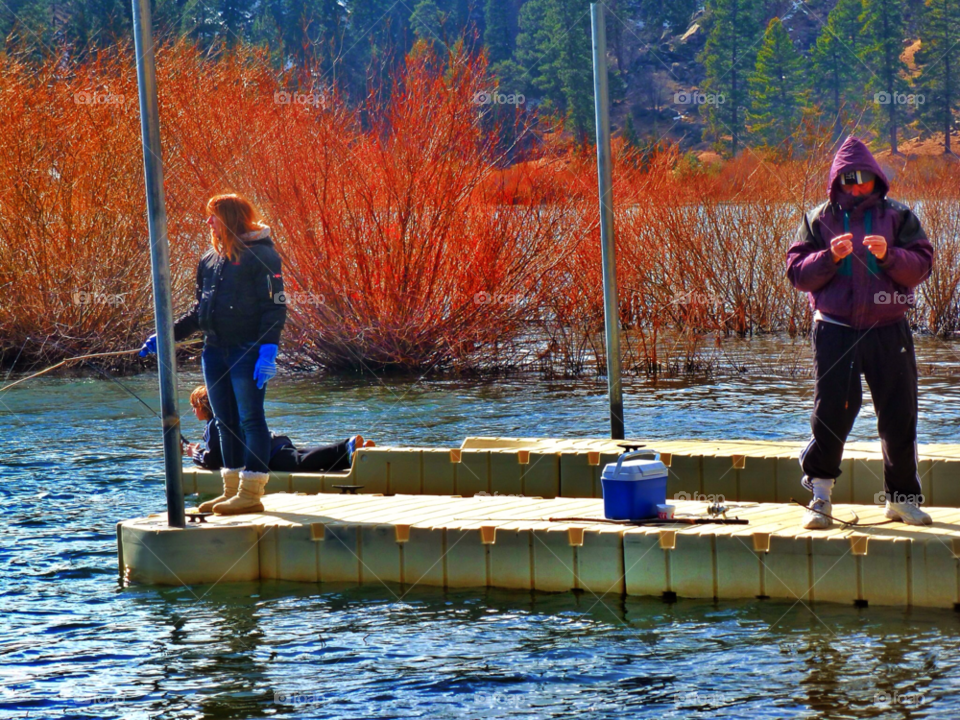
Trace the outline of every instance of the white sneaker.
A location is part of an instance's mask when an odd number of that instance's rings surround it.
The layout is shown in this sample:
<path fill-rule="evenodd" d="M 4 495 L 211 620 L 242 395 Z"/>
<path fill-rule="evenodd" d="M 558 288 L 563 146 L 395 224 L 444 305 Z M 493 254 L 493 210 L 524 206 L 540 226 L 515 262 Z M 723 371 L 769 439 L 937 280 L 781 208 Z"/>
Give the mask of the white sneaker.
<path fill-rule="evenodd" d="M 828 500 L 814 497 L 808 506 L 803 516 L 802 523 L 802 527 L 806 529 L 825 529 L 833 526 L 833 520 L 826 515 L 832 515 L 832 503 Z"/>
<path fill-rule="evenodd" d="M 932 517 L 914 503 L 908 502 L 895 502 L 887 501 L 885 515 L 888 519 L 897 520 L 909 525 L 922 526 L 927 526 L 932 525 Z"/>

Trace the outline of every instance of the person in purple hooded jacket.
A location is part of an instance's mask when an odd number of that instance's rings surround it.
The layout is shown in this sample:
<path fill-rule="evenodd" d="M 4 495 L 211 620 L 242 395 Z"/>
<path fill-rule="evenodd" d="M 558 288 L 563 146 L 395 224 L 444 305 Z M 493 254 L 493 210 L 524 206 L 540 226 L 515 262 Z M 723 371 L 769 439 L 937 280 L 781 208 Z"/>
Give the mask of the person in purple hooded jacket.
<path fill-rule="evenodd" d="M 814 408 L 811 419 L 812 439 L 800 455 L 804 486 L 814 494 L 803 519 L 803 528 L 818 529 L 831 527 L 831 491 L 840 472 L 844 444 L 862 405 L 861 374 L 866 378 L 876 410 L 884 463 L 886 517 L 913 525 L 930 525 L 931 517 L 919 507 L 923 500 L 917 469 L 917 367 L 911 332 L 905 314 L 914 303 L 914 289 L 929 276 L 934 252 L 916 215 L 908 207 L 887 197 L 889 181 L 867 147 L 856 137 L 847 137 L 834 158 L 829 177 L 829 199 L 806 214 L 787 256 L 787 276 L 795 288 L 808 293 L 814 313 L 812 336 L 815 374 Z"/>

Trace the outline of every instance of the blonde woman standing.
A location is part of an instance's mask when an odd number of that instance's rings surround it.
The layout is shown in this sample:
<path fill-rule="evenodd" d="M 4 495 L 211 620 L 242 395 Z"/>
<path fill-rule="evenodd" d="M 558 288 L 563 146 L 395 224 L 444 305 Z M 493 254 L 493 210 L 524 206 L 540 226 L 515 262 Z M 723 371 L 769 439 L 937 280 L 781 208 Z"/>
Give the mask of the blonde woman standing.
<path fill-rule="evenodd" d="M 180 341 L 199 331 L 205 336 L 202 357 L 203 374 L 220 439 L 224 495 L 200 505 L 200 511 L 229 515 L 264 511 L 261 501 L 269 477 L 268 466 L 272 442 L 264 414 L 265 384 L 276 374 L 276 361 L 281 333 L 286 319 L 286 307 L 281 298 L 283 287 L 281 260 L 271 238 L 271 229 L 262 222 L 258 211 L 244 198 L 233 193 L 211 197 L 206 206 L 212 248 L 201 258 L 196 275 L 195 304 L 174 325 L 174 339 Z M 140 356 L 156 353 L 156 334 L 145 341 Z"/>

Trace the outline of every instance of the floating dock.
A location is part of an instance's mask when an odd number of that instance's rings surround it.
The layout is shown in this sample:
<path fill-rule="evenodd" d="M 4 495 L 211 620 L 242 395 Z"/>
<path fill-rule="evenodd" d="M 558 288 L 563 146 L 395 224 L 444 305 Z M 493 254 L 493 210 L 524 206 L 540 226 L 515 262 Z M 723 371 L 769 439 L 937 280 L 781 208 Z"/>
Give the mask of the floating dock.
<path fill-rule="evenodd" d="M 171 529 L 161 515 L 125 521 L 117 526 L 120 572 L 126 582 L 168 585 L 183 585 L 276 579 L 311 583 L 344 582 L 451 587 L 491 587 L 549 591 L 583 590 L 599 598 L 619 594 L 698 598 L 779 598 L 802 603 L 818 602 L 960 608 L 960 509 L 928 507 L 935 523 L 922 529 L 897 523 L 870 528 L 807 531 L 800 528 L 801 506 L 769 503 L 740 503 L 730 507 L 729 515 L 749 520 L 749 525 L 692 525 L 630 526 L 603 523 L 602 501 L 594 499 L 487 496 L 470 497 L 346 495 L 277 493 L 264 497 L 264 513 L 230 517 L 210 517 L 207 523 Z M 882 506 L 834 505 L 834 515 L 867 523 L 883 521 Z M 708 504 L 690 501 L 677 503 L 679 515 L 703 516 Z"/>
<path fill-rule="evenodd" d="M 359 449 L 352 469 L 346 473 L 308 474 L 273 473 L 266 492 L 334 493 L 340 484 L 362 485 L 362 493 L 392 495 L 474 495 L 478 493 L 573 498 L 602 498 L 600 475 L 605 465 L 616 460 L 623 447 L 608 439 L 581 440 L 469 437 L 457 448 L 380 447 Z M 667 497 L 773 503 L 807 496 L 800 486 L 801 472 L 798 457 L 805 443 L 749 441 L 665 441 L 641 438 L 629 442 L 659 451 L 670 471 Z M 841 474 L 833 494 L 838 503 L 874 504 L 883 489 L 883 462 L 879 443 L 847 443 Z M 919 473 L 926 505 L 960 508 L 960 445 L 920 445 L 919 450 Z M 184 493 L 220 494 L 222 482 L 219 473 L 187 467 L 184 473 Z"/>

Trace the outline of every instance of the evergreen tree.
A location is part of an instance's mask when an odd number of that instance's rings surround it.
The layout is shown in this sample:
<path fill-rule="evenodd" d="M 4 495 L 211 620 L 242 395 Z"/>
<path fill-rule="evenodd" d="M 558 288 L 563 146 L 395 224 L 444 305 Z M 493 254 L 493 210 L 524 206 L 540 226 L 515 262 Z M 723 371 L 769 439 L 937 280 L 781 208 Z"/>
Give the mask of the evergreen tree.
<path fill-rule="evenodd" d="M 157 39 L 163 39 L 174 40 L 179 37 L 182 25 L 183 11 L 186 0 L 155 0 L 152 11 L 152 15 Z"/>
<path fill-rule="evenodd" d="M 434 0 L 421 0 L 415 7 L 410 19 L 411 25 L 418 40 L 424 41 L 430 44 L 443 43 L 445 16 Z"/>
<path fill-rule="evenodd" d="M 132 37 L 132 3 L 116 0 L 76 0 L 61 7 L 66 13 L 67 21 L 66 25 L 59 34 L 70 43 L 75 43 L 78 48 L 101 47 Z"/>
<path fill-rule="evenodd" d="M 259 4 L 252 26 L 252 38 L 255 43 L 268 45 L 270 49 L 272 58 L 282 64 L 284 57 L 283 30 L 284 20 L 282 0 L 265 0 Z"/>
<path fill-rule="evenodd" d="M 799 121 L 804 94 L 801 90 L 802 82 L 802 60 L 780 19 L 774 17 L 768 25 L 757 56 L 755 73 L 749 78 L 750 94 L 752 110 L 748 112 L 747 121 L 750 133 L 757 141 L 768 146 L 777 146 L 793 134 Z"/>
<path fill-rule="evenodd" d="M 957 74 L 960 61 L 960 0 L 927 0 L 927 10 L 921 28 L 922 51 L 916 55 L 921 68 L 920 84 L 924 98 L 924 104 L 920 106 L 923 117 L 944 134 L 944 154 L 952 154 L 951 135 L 955 122 L 953 116 L 960 98 L 960 90 L 957 86 Z"/>
<path fill-rule="evenodd" d="M 594 132 L 594 114 L 592 59 L 592 47 L 589 5 L 581 0 L 556 0 L 556 16 L 552 24 L 553 36 L 560 42 L 560 63 L 559 72 L 567 113 L 567 125 L 580 143 L 592 139 Z"/>
<path fill-rule="evenodd" d="M 54 25 L 52 9 L 48 0 L 3 0 L 0 4 L 0 32 L 3 38 L 18 39 L 28 45 L 33 46 L 38 55 L 44 54 L 54 41 Z"/>
<path fill-rule="evenodd" d="M 745 130 L 745 113 L 743 109 L 749 100 L 747 89 L 747 78 L 754 70 L 756 53 L 754 49 L 761 36 L 759 22 L 760 0 L 707 0 L 708 20 L 707 39 L 699 60 L 704 64 L 705 74 L 704 90 L 715 97 L 716 102 L 706 104 L 708 123 L 715 138 L 729 134 L 731 151 L 735 155 L 739 149 Z"/>
<path fill-rule="evenodd" d="M 556 70 L 559 64 L 559 48 L 555 45 L 548 27 L 548 14 L 552 0 L 527 0 L 520 9 L 516 53 L 516 59 L 529 81 L 529 94 L 537 93 L 545 111 L 555 110 L 563 105 L 563 99 L 559 77 Z"/>
<path fill-rule="evenodd" d="M 484 8 L 485 27 L 483 37 L 484 43 L 487 49 L 491 65 L 511 59 L 515 40 L 517 19 L 514 11 L 515 5 L 512 0 L 486 0 Z"/>
<path fill-rule="evenodd" d="M 344 35 L 346 28 L 345 9 L 335 0 L 288 0 L 283 9 L 284 21 L 284 37 L 286 54 L 297 64 L 305 66 L 316 62 L 327 77 L 336 78 L 336 64 L 340 58 L 340 51 L 344 43 Z"/>
<path fill-rule="evenodd" d="M 639 138 L 636 132 L 633 121 L 632 114 L 628 112 L 625 121 L 621 136 L 628 146 L 634 148 L 639 146 Z"/>
<path fill-rule="evenodd" d="M 536 89 L 544 100 L 545 107 L 563 112 L 567 128 L 581 143 L 593 135 L 592 53 L 591 48 L 589 6 L 581 0 L 529 0 L 520 11 L 520 30 L 517 40 L 517 56 Z"/>
<path fill-rule="evenodd" d="M 903 0 L 863 0 L 863 10 L 862 15 L 864 44 L 860 57 L 873 73 L 867 89 L 873 93 L 873 100 L 877 113 L 878 128 L 885 124 L 889 139 L 891 152 L 898 153 L 898 131 L 907 107 L 899 102 L 908 88 L 901 75 L 906 69 L 901 57 L 905 28 L 903 13 Z"/>
<path fill-rule="evenodd" d="M 389 88 L 392 71 L 401 63 L 414 38 L 409 22 L 411 12 L 406 4 L 383 0 L 349 0 L 347 7 L 349 27 L 343 64 L 344 72 L 340 84 L 348 88 L 350 95 L 358 99 L 364 97 L 372 87 Z"/>
<path fill-rule="evenodd" d="M 228 44 L 234 45 L 245 40 L 249 42 L 253 23 L 253 0 L 221 0 L 216 5 L 219 12 L 222 36 Z"/>
<path fill-rule="evenodd" d="M 210 7 L 205 0 L 187 0 L 184 6 L 180 20 L 180 33 L 193 38 L 199 45 L 207 47 L 215 43 L 220 35 L 220 26 L 218 14 L 215 8 Z"/>
<path fill-rule="evenodd" d="M 860 41 L 862 0 L 839 0 L 829 15 L 812 51 L 812 76 L 811 89 L 815 98 L 826 106 L 834 119 L 834 135 L 839 138 L 843 131 L 842 108 L 862 94 L 855 90 L 864 86 L 863 76 L 866 72 L 857 56 Z"/>

